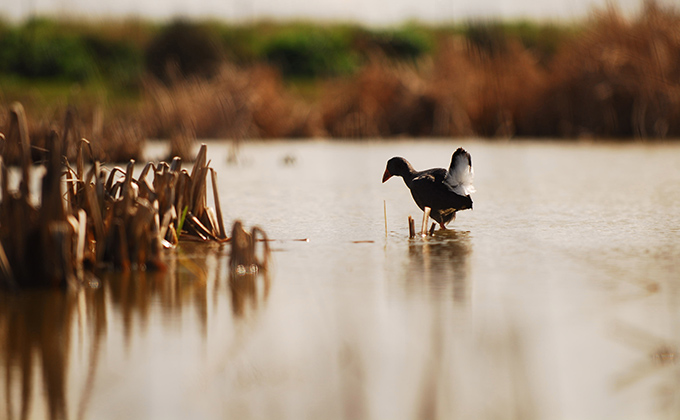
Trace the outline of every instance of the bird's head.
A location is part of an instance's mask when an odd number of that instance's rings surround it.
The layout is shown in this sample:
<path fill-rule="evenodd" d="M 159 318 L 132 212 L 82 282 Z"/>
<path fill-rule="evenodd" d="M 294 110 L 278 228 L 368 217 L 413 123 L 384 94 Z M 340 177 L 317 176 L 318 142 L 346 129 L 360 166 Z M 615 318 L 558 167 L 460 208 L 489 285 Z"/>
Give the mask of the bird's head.
<path fill-rule="evenodd" d="M 383 175 L 382 181 L 383 183 L 393 176 L 399 176 L 403 177 L 408 174 L 412 173 L 414 171 L 412 167 L 408 161 L 401 157 L 394 157 L 388 160 L 385 171 Z"/>

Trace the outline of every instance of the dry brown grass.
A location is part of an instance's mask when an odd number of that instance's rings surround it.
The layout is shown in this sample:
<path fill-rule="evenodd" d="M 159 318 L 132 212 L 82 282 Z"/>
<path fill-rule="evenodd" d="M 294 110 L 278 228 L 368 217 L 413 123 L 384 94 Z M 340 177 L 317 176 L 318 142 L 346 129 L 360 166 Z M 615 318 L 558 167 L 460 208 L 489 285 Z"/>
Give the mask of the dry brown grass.
<path fill-rule="evenodd" d="M 523 118 L 527 105 L 534 100 L 545 84 L 545 73 L 534 56 L 517 42 L 509 40 L 501 53 L 491 53 L 455 40 L 451 40 L 444 44 L 436 59 L 432 76 L 429 81 L 429 89 L 437 96 L 440 103 L 450 102 L 449 109 L 456 109 L 456 113 L 451 113 L 449 126 L 468 128 L 460 134 L 474 134 L 484 136 L 510 136 L 517 133 L 517 121 Z M 445 135 L 457 135 L 455 131 L 440 131 Z M 450 124 L 457 121 L 456 125 Z"/>
<path fill-rule="evenodd" d="M 66 105 L 47 109 L 38 106 L 26 107 L 26 115 L 28 131 L 30 135 L 31 155 L 33 161 L 41 161 L 47 158 L 46 152 L 52 131 L 63 134 L 65 126 L 69 125 L 68 135 L 63 141 L 64 147 L 63 154 L 70 161 L 75 161 L 80 140 L 85 137 L 90 141 L 95 159 L 105 162 L 125 162 L 131 159 L 139 159 L 143 157 L 144 142 L 147 136 L 138 116 L 133 111 L 128 115 L 116 115 L 105 117 L 102 107 L 97 105 L 82 106 L 71 106 Z M 9 130 L 10 121 L 7 117 L 10 113 L 10 106 L 0 106 L 0 132 Z M 12 165 L 19 165 L 19 155 L 13 150 L 8 150 L 5 155 L 5 163 Z M 31 115 L 29 109 L 39 109 L 38 115 Z"/>
<path fill-rule="evenodd" d="M 426 95 L 421 77 L 413 69 L 392 66 L 380 60 L 375 60 L 361 70 L 355 78 L 328 87 L 321 105 L 324 128 L 330 136 L 355 138 L 366 137 L 383 137 L 397 135 L 419 136 L 431 134 L 431 124 L 424 121 L 433 114 L 433 104 L 431 99 Z"/>
<path fill-rule="evenodd" d="M 470 46 L 461 40 L 450 38 L 442 41 L 438 52 L 431 61 L 426 61 L 414 66 L 396 66 L 392 63 L 377 60 L 365 67 L 357 77 L 329 90 L 323 102 L 325 128 L 332 137 L 452 136 L 509 136 L 515 134 L 516 119 L 522 118 L 528 102 L 535 98 L 544 85 L 545 75 L 532 54 L 517 43 L 509 43 L 503 54 L 491 55 Z"/>
<path fill-rule="evenodd" d="M 311 107 L 287 94 L 277 73 L 270 68 L 261 66 L 245 70 L 229 65 L 224 65 L 217 76 L 211 79 L 195 78 L 176 80 L 169 87 L 154 80 L 148 80 L 145 86 L 145 95 L 142 113 L 145 117 L 146 131 L 150 137 L 165 138 L 171 137 L 175 132 L 184 132 L 191 129 L 197 138 L 229 138 L 233 139 L 291 137 L 311 136 L 315 134 Z"/>
<path fill-rule="evenodd" d="M 616 9 L 609 9 L 596 15 L 588 25 L 590 29 L 572 43 L 563 47 L 552 64 L 549 82 L 541 100 L 534 105 L 533 130 L 536 134 L 572 137 L 584 135 L 606 137 L 680 137 L 680 52 L 680 13 L 671 9 L 664 9 L 650 1 L 637 19 L 625 20 Z"/>
<path fill-rule="evenodd" d="M 366 66 L 358 75 L 329 91 L 322 101 L 324 128 L 333 137 L 461 136 L 508 137 L 512 136 L 555 137 L 660 138 L 680 137 L 680 14 L 650 1 L 638 17 L 628 21 L 614 8 L 595 14 L 581 34 L 561 45 L 551 62 L 545 65 L 536 54 L 511 37 L 496 40 L 495 48 L 485 48 L 459 37 L 442 38 L 437 52 L 430 61 L 406 68 L 378 60 Z"/>

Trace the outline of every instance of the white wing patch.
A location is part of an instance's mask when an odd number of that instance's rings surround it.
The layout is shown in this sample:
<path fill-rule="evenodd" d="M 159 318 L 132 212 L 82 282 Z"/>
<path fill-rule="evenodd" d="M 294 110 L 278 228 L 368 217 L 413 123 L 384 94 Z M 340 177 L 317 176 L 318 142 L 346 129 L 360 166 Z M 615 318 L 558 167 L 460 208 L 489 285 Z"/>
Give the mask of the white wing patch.
<path fill-rule="evenodd" d="M 455 193 L 465 196 L 475 192 L 475 188 L 473 185 L 474 172 L 470 163 L 471 161 L 469 154 L 461 149 L 459 149 L 454 155 L 452 159 L 451 165 L 446 176 L 445 183 L 449 185 Z"/>

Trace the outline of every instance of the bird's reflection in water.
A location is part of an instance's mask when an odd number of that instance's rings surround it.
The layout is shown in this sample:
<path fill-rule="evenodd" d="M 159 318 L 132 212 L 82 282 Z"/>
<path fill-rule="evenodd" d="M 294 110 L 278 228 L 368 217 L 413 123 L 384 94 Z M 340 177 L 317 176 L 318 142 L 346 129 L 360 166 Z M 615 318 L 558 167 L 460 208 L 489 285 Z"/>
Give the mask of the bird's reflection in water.
<path fill-rule="evenodd" d="M 468 283 L 469 264 L 468 260 L 472 250 L 470 232 L 454 230 L 439 230 L 432 236 L 409 241 L 409 260 L 407 273 L 411 278 L 420 282 L 425 282 L 429 287 L 433 288 L 435 293 L 440 293 L 450 288 L 455 302 L 463 303 L 468 301 L 470 294 L 470 287 Z"/>
<path fill-rule="evenodd" d="M 451 320 L 457 318 L 452 311 L 465 310 L 470 298 L 470 287 L 468 283 L 469 265 L 468 261 L 472 248 L 469 232 L 453 230 L 439 230 L 433 236 L 411 239 L 408 247 L 407 278 L 406 287 L 412 291 L 417 290 L 426 291 L 428 304 L 424 313 L 419 314 L 423 317 L 422 335 L 416 339 L 425 346 L 428 356 L 423 362 L 420 372 L 417 408 L 417 418 L 436 418 L 437 409 L 449 405 L 445 410 L 454 410 L 450 397 L 445 401 L 438 398 L 439 394 L 453 392 L 450 387 L 451 377 L 447 367 L 453 363 L 450 358 L 451 348 L 450 338 Z M 449 305 L 446 301 L 454 303 Z"/>
<path fill-rule="evenodd" d="M 470 272 L 473 237 L 470 232 L 454 230 L 436 231 L 434 236 L 410 240 L 408 254 L 407 287 L 414 291 L 426 291 L 425 300 L 422 293 L 409 293 L 406 298 L 411 302 L 416 302 L 414 315 L 420 319 L 419 334 L 409 338 L 418 343 L 426 357 L 421 362 L 418 382 L 416 409 L 416 418 L 492 418 L 499 413 L 513 413 L 519 419 L 535 418 L 533 392 L 526 367 L 526 352 L 524 348 L 524 332 L 512 317 L 501 317 L 498 322 L 490 312 L 477 310 L 473 318 L 472 282 Z M 483 400 L 476 400 L 476 395 L 484 395 Z"/>

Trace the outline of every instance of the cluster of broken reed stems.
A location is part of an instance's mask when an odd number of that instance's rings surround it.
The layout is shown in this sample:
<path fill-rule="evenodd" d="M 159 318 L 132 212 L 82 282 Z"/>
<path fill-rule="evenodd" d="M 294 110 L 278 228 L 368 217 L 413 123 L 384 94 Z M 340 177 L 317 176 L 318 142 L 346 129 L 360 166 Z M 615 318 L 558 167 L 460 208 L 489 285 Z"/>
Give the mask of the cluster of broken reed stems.
<path fill-rule="evenodd" d="M 18 148 L 20 153 L 20 181 L 18 191 L 10 191 L 7 168 L 0 158 L 2 200 L 0 204 L 0 285 L 12 287 L 29 286 L 59 286 L 76 285 L 83 281 L 83 269 L 107 267 L 125 270 L 163 267 L 161 249 L 173 247 L 182 238 L 204 241 L 227 241 L 217 189 L 217 176 L 207 161 L 207 148 L 202 144 L 191 172 L 181 168 L 181 158 L 175 158 L 171 163 L 147 164 L 137 179 L 133 178 L 134 160 L 129 161 L 126 169 L 116 167 L 108 171 L 95 159 L 89 142 L 84 139 L 79 142 L 75 170 L 62 157 L 63 139 L 67 138 L 71 126 L 67 123 L 61 136 L 53 130 L 50 136 L 47 161 L 39 195 L 39 205 L 33 204 L 30 188 L 33 171 L 27 123 L 22 104 L 14 103 L 10 110 L 10 123 L 6 138 L 0 134 L 2 157 L 9 148 Z M 207 177 L 210 172 L 215 209 L 207 206 Z M 86 172 L 85 153 L 89 150 L 92 161 Z"/>
<path fill-rule="evenodd" d="M 237 220 L 233 223 L 231 238 L 231 245 L 230 268 L 232 274 L 240 275 L 249 274 L 254 274 L 267 269 L 270 254 L 269 241 L 265 232 L 257 226 L 252 228 L 250 233 L 243 228 L 242 222 Z M 262 242 L 262 249 L 258 257 L 257 244 Z"/>
<path fill-rule="evenodd" d="M 266 300 L 269 292 L 270 282 L 268 267 L 270 255 L 269 240 L 265 232 L 259 227 L 253 227 L 249 233 L 244 229 L 242 223 L 238 220 L 233 223 L 231 238 L 231 253 L 229 267 L 229 285 L 231 292 L 233 313 L 237 316 L 244 316 L 248 308 L 256 309 L 260 301 Z M 262 244 L 258 252 L 258 243 Z"/>

